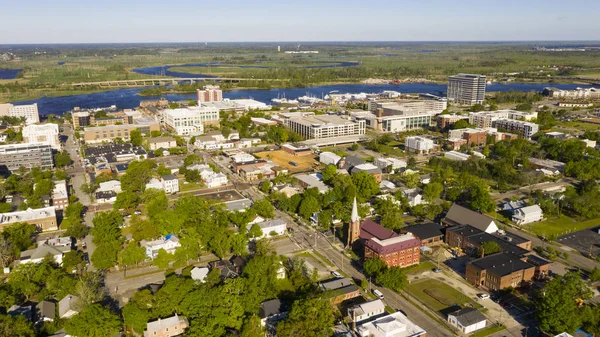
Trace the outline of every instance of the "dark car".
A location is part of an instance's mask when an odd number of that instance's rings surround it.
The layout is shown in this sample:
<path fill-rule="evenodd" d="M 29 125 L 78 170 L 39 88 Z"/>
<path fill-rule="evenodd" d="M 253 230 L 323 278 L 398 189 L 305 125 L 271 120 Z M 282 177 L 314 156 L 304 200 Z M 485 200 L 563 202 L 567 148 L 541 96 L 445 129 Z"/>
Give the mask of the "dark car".
<path fill-rule="evenodd" d="M 293 161 L 289 161 L 289 164 L 295 167 L 299 165 L 297 163 Z"/>
<path fill-rule="evenodd" d="M 84 263 L 85 261 L 86 265 L 89 265 L 90 263 L 89 256 L 87 252 L 86 251 L 83 255 L 83 258 L 82 256 Z"/>

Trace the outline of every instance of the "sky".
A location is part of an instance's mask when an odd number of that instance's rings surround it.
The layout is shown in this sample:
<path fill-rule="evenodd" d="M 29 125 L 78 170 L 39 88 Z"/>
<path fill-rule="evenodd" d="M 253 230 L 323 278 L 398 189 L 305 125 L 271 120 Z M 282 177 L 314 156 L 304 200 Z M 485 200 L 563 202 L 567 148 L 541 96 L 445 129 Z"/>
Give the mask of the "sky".
<path fill-rule="evenodd" d="M 0 44 L 29 43 L 110 43 L 155 42 L 336 41 L 530 41 L 599 40 L 600 36 L 597 24 L 600 2 L 596 0 L 477 0 L 305 0 L 301 1 L 279 0 L 223 0 L 219 1 L 195 0 L 52 0 L 1 0 L 0 5 Z"/>

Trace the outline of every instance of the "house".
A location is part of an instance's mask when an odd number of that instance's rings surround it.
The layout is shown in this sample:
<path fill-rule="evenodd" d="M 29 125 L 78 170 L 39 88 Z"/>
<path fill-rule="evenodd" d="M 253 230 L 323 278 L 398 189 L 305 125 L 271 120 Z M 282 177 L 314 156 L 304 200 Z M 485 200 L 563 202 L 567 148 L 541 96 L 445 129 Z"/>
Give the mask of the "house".
<path fill-rule="evenodd" d="M 513 214 L 515 210 L 528 206 L 524 200 L 518 200 L 516 201 L 511 201 L 503 204 L 502 209 L 504 211 L 506 211 L 510 213 L 511 214 Z"/>
<path fill-rule="evenodd" d="M 325 184 L 319 179 L 317 175 L 311 174 L 312 175 L 302 174 L 297 174 L 293 176 L 296 180 L 300 186 L 306 189 L 313 188 L 317 188 L 321 194 L 325 194 L 331 188 Z"/>
<path fill-rule="evenodd" d="M 412 207 L 425 203 L 421 194 L 420 194 L 418 189 L 414 188 L 410 189 L 405 189 L 402 191 L 403 195 L 407 198 L 409 205 Z"/>
<path fill-rule="evenodd" d="M 421 241 L 421 246 L 430 246 L 438 244 L 443 242 L 444 231 L 444 227 L 437 223 L 426 223 L 424 224 L 419 224 L 405 227 L 401 230 L 403 234 L 404 233 L 411 233 Z"/>
<path fill-rule="evenodd" d="M 239 275 L 236 271 L 235 267 L 230 261 L 226 260 L 218 260 L 220 261 L 215 261 L 209 262 L 209 268 L 211 271 L 216 268 L 220 271 L 220 275 L 221 279 L 234 278 L 238 277 Z"/>
<path fill-rule="evenodd" d="M 234 270 L 237 274 L 241 274 L 243 269 L 247 263 L 247 260 L 243 257 L 239 255 L 235 255 L 237 256 L 232 256 L 229 261 L 234 268 Z"/>
<path fill-rule="evenodd" d="M 543 218 L 543 212 L 539 205 L 532 205 L 515 210 L 512 217 L 512 221 L 519 225 L 527 224 L 532 222 L 541 221 Z"/>
<path fill-rule="evenodd" d="M 104 182 L 103 182 L 99 184 L 99 189 L 98 187 L 97 192 L 111 191 L 117 194 L 122 192 L 121 186 L 121 182 L 118 180 L 112 180 Z"/>
<path fill-rule="evenodd" d="M 427 332 L 407 318 L 402 312 L 395 312 L 365 323 L 364 323 L 357 328 L 359 336 L 378 337 L 425 337 Z"/>
<path fill-rule="evenodd" d="M 381 193 L 382 192 L 388 192 L 392 191 L 396 189 L 396 185 L 392 182 L 387 180 L 384 180 L 379 184 Z"/>
<path fill-rule="evenodd" d="M 72 241 L 71 237 L 60 237 L 56 236 L 58 237 L 43 239 L 44 240 L 39 240 L 35 243 L 39 246 L 46 244 L 45 245 L 57 247 L 71 247 L 72 245 Z"/>
<path fill-rule="evenodd" d="M 278 190 L 278 192 L 283 193 L 287 198 L 291 198 L 294 195 L 299 193 L 299 189 L 292 186 L 286 186 Z"/>
<path fill-rule="evenodd" d="M 420 179 L 419 180 L 421 184 L 425 185 L 430 183 L 431 181 L 431 174 L 423 174 L 425 175 L 420 175 Z"/>
<path fill-rule="evenodd" d="M 147 323 L 147 328 L 144 332 L 144 337 L 171 337 L 183 335 L 185 331 L 190 325 L 185 317 L 181 317 L 176 314 L 175 315 L 164 319 L 159 319 L 155 321 Z"/>
<path fill-rule="evenodd" d="M 67 188 L 67 184 L 65 180 L 63 180 L 54 182 L 54 187 L 52 193 L 52 204 L 57 210 L 64 209 L 68 206 L 69 202 L 69 197 Z"/>
<path fill-rule="evenodd" d="M 153 259 L 157 256 L 159 251 L 163 248 L 168 254 L 173 254 L 177 248 L 181 246 L 179 242 L 179 238 L 174 234 L 170 234 L 166 236 L 166 237 L 151 241 L 144 240 L 140 241 L 140 246 L 146 249 L 146 257 Z"/>
<path fill-rule="evenodd" d="M 207 276 L 210 271 L 208 268 L 204 267 L 194 267 L 191 271 L 191 277 L 193 280 L 200 281 L 200 283 L 203 283 Z"/>
<path fill-rule="evenodd" d="M 179 192 L 179 182 L 177 178 L 172 174 L 162 176 L 161 182 L 162 182 L 165 192 L 169 194 L 173 194 Z"/>
<path fill-rule="evenodd" d="M 274 299 L 266 301 L 261 303 L 259 311 L 259 317 L 261 320 L 261 325 L 266 327 L 267 323 L 272 324 L 282 320 L 287 317 L 287 312 L 284 307 L 282 303 L 279 299 Z"/>
<path fill-rule="evenodd" d="M 346 300 L 358 297 L 360 296 L 360 289 L 351 279 L 347 278 L 342 278 L 320 283 L 320 287 L 322 291 L 329 292 L 330 301 L 333 305 L 338 304 Z"/>
<path fill-rule="evenodd" d="M 532 280 L 535 274 L 535 266 L 520 259 L 519 257 L 507 252 L 500 252 L 477 259 L 467 263 L 465 275 L 466 280 L 477 287 L 483 287 L 493 291 L 504 289 L 511 287 L 516 288 Z"/>
<path fill-rule="evenodd" d="M 279 236 L 284 235 L 287 229 L 287 223 L 282 219 L 281 218 L 270 220 L 258 223 L 258 225 L 261 229 L 262 233 L 261 237 L 256 239 L 266 238 L 270 238 L 274 236 Z"/>
<path fill-rule="evenodd" d="M 100 191 L 95 193 L 95 197 L 96 203 L 100 204 L 105 203 L 113 203 L 116 201 L 117 193 L 113 191 Z"/>
<path fill-rule="evenodd" d="M 486 327 L 486 317 L 480 312 L 474 308 L 466 307 L 468 308 L 463 308 L 448 314 L 447 321 L 452 325 L 459 329 L 463 334 L 468 334 Z"/>
<path fill-rule="evenodd" d="M 344 169 L 348 171 L 355 166 L 356 166 L 367 163 L 364 160 L 359 157 L 355 156 L 349 156 L 342 158 L 343 159 L 338 162 L 338 167 Z"/>
<path fill-rule="evenodd" d="M 330 152 L 321 152 L 319 155 L 319 161 L 324 164 L 327 165 L 335 165 L 337 166 L 339 162 L 342 158 L 334 153 Z"/>
<path fill-rule="evenodd" d="M 369 174 L 374 176 L 378 184 L 382 181 L 382 170 L 378 167 L 370 163 L 364 163 L 366 164 L 362 164 L 354 166 L 350 171 L 351 174 L 355 174 L 361 172 L 365 172 Z"/>
<path fill-rule="evenodd" d="M 407 167 L 407 163 L 405 161 L 394 158 L 389 157 L 387 158 L 379 157 L 381 158 L 375 158 L 374 163 L 375 166 L 379 167 L 382 171 L 387 172 L 389 172 L 389 170 L 395 171 Z"/>
<path fill-rule="evenodd" d="M 46 321 L 50 322 L 54 321 L 56 314 L 56 305 L 54 302 L 46 301 L 42 301 L 36 305 L 36 317 L 38 322 L 46 322 Z"/>
<path fill-rule="evenodd" d="M 72 295 L 68 295 L 58 302 L 58 313 L 60 318 L 69 318 L 79 313 L 80 307 L 80 301 L 79 297 Z"/>
<path fill-rule="evenodd" d="M 35 263 L 33 264 L 41 263 L 44 258 L 48 255 L 51 255 L 54 260 L 58 265 L 62 265 L 62 261 L 65 253 L 69 252 L 71 250 L 70 246 L 51 246 L 43 244 L 36 248 L 29 250 L 23 251 L 20 255 L 19 264 L 28 263 Z"/>
<path fill-rule="evenodd" d="M 148 140 L 149 144 L 151 150 L 166 149 L 172 148 L 177 146 L 176 139 L 172 137 L 153 137 Z"/>
<path fill-rule="evenodd" d="M 7 314 L 14 317 L 18 316 L 22 316 L 26 317 L 29 321 L 33 321 L 33 313 L 31 301 L 22 305 L 13 305 L 7 310 Z"/>
<path fill-rule="evenodd" d="M 385 304 L 379 299 L 359 304 L 348 309 L 348 315 L 352 321 L 356 323 L 381 315 L 385 313 Z"/>
<path fill-rule="evenodd" d="M 443 219 L 442 224 L 447 227 L 459 225 L 469 225 L 487 233 L 494 233 L 498 231 L 498 227 L 494 220 L 494 219 L 461 206 L 457 204 L 453 204 L 447 213 L 445 218 Z"/>
<path fill-rule="evenodd" d="M 261 143 L 263 141 L 259 138 L 242 138 L 236 143 L 237 148 L 248 148 Z"/>

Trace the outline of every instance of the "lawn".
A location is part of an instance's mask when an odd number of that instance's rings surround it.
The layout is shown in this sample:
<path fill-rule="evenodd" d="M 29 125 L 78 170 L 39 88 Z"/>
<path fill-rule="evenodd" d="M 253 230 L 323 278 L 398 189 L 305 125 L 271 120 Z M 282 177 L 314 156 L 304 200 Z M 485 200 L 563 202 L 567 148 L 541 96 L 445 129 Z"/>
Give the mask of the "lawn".
<path fill-rule="evenodd" d="M 468 305 L 479 309 L 481 306 L 465 295 L 457 290 L 442 282 L 434 279 L 425 280 L 414 282 L 407 287 L 407 290 L 414 296 L 427 306 L 436 311 L 442 311 L 455 305 L 463 307 Z"/>
<path fill-rule="evenodd" d="M 410 274 L 412 275 L 416 274 L 420 274 L 426 271 L 431 271 L 436 267 L 433 263 L 429 261 L 424 261 L 426 262 L 421 262 L 420 264 L 411 266 L 403 269 L 403 270 L 406 274 Z"/>
<path fill-rule="evenodd" d="M 180 180 L 180 185 L 179 183 L 180 188 L 180 192 L 184 192 L 193 190 L 197 190 L 201 188 L 201 187 L 198 183 L 190 182 L 189 182 L 186 184 L 183 183 L 183 180 Z"/>
<path fill-rule="evenodd" d="M 470 335 L 470 337 L 484 337 L 501 331 L 505 329 L 506 328 L 502 325 L 497 325 L 493 324 L 495 325 L 489 326 Z"/>
<path fill-rule="evenodd" d="M 594 219 L 583 221 L 578 221 L 572 218 L 566 216 L 562 216 L 558 218 L 554 218 L 540 222 L 532 223 L 534 224 L 525 225 L 525 228 L 534 233 L 543 236 L 547 238 L 551 238 L 596 226 L 600 223 L 600 219 Z"/>

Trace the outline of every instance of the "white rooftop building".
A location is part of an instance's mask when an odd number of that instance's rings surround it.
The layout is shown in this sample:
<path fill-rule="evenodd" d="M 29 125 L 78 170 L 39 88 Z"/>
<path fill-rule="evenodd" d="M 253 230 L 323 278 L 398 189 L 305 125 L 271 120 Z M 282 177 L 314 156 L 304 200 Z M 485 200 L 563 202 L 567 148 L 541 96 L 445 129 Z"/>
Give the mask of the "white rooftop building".
<path fill-rule="evenodd" d="M 327 165 L 337 165 L 338 163 L 342 158 L 334 153 L 330 152 L 321 152 L 319 155 L 319 161 L 324 164 Z"/>
<path fill-rule="evenodd" d="M 374 165 L 378 167 L 382 170 L 384 170 L 390 166 L 392 170 L 396 170 L 407 167 L 407 163 L 405 161 L 398 159 L 389 157 L 385 158 L 381 157 L 379 158 L 375 158 L 374 163 Z"/>
<path fill-rule="evenodd" d="M 34 124 L 40 122 L 38 108 L 37 103 L 32 104 L 28 105 L 15 105 L 8 103 L 4 104 L 0 104 L 0 116 L 22 117 L 25 118 L 25 123 L 28 125 Z"/>
<path fill-rule="evenodd" d="M 380 318 L 373 321 L 362 324 L 357 328 L 358 332 L 361 337 L 417 337 L 426 335 L 426 331 L 411 321 L 404 315 L 400 311 Z"/>
<path fill-rule="evenodd" d="M 209 124 L 214 124 L 219 122 L 219 110 L 215 108 L 211 107 L 194 106 L 185 108 L 169 109 L 162 110 L 161 113 L 163 124 L 172 129 L 179 135 L 198 135 L 204 133 L 204 125 Z"/>
<path fill-rule="evenodd" d="M 460 161 L 464 161 L 468 160 L 471 156 L 467 154 L 455 151 L 449 151 L 444 153 L 444 157 L 451 160 Z"/>
<path fill-rule="evenodd" d="M 159 250 L 164 249 L 168 254 L 173 254 L 177 248 L 181 246 L 179 239 L 176 235 L 171 234 L 163 238 L 155 240 L 149 241 L 143 240 L 140 242 L 140 246 L 146 249 L 146 256 L 151 259 L 154 259 L 158 254 Z"/>
<path fill-rule="evenodd" d="M 533 205 L 514 210 L 512 217 L 512 221 L 519 225 L 527 224 L 532 222 L 541 221 L 543 218 L 543 212 L 539 205 Z"/>
<path fill-rule="evenodd" d="M 37 124 L 29 125 L 25 126 L 22 130 L 23 139 L 24 143 L 32 144 L 33 143 L 45 143 L 49 144 L 52 148 L 56 150 L 60 150 L 61 146 L 59 139 L 59 128 L 58 124 L 48 123 L 50 124 Z"/>
<path fill-rule="evenodd" d="M 287 229 L 287 223 L 282 219 L 274 219 L 266 221 L 262 222 L 259 222 L 258 225 L 261 229 L 263 235 L 259 238 L 269 238 L 275 236 L 279 236 L 284 235 Z"/>
<path fill-rule="evenodd" d="M 406 151 L 418 153 L 427 153 L 434 149 L 435 145 L 433 140 L 423 137 L 417 136 L 405 137 L 405 145 Z"/>
<path fill-rule="evenodd" d="M 121 187 L 121 182 L 118 180 L 112 180 L 104 182 L 103 182 L 99 184 L 99 189 L 98 187 L 97 192 L 101 192 L 110 191 L 117 193 L 117 194 L 122 192 Z"/>
<path fill-rule="evenodd" d="M 377 299 L 372 301 L 366 302 L 355 306 L 348 309 L 348 313 L 353 322 L 360 322 L 365 320 L 385 313 L 385 304 L 379 299 Z"/>
<path fill-rule="evenodd" d="M 196 281 L 201 281 L 199 282 L 203 283 L 210 271 L 209 268 L 203 267 L 194 267 L 191 271 L 191 278 Z"/>

